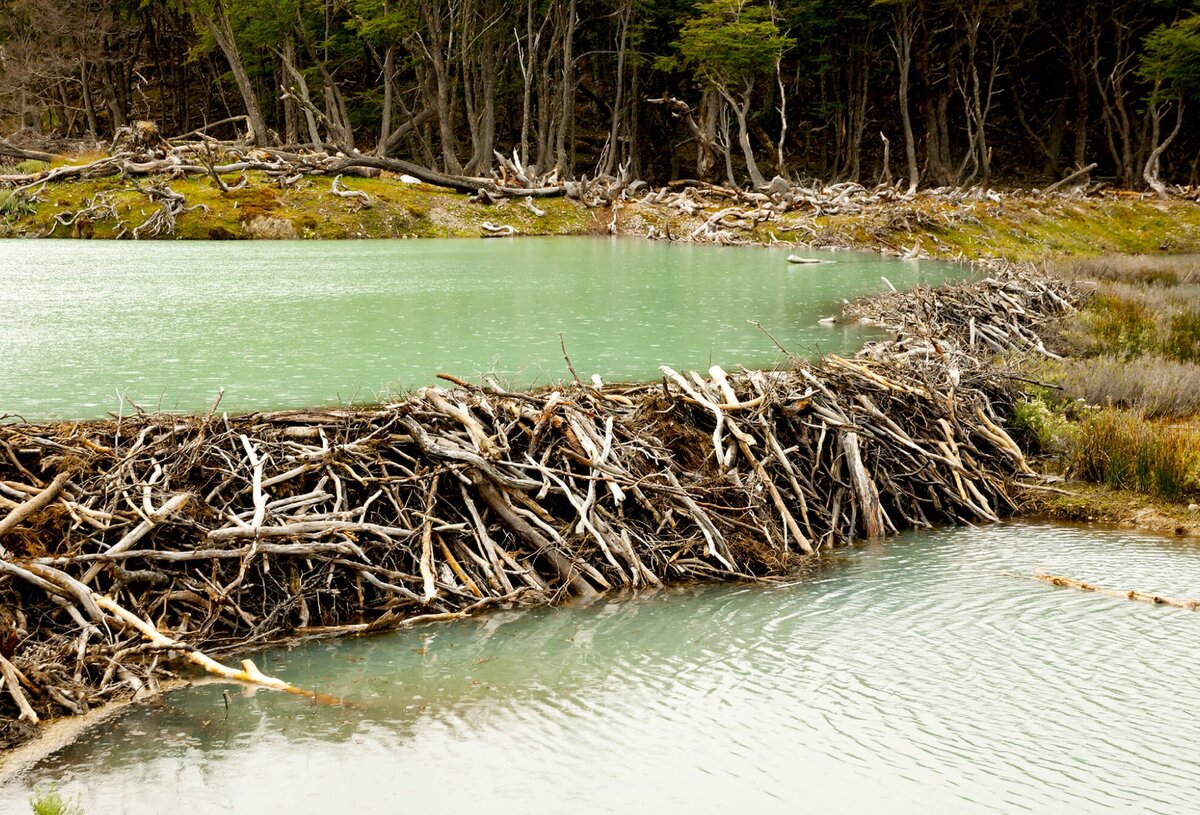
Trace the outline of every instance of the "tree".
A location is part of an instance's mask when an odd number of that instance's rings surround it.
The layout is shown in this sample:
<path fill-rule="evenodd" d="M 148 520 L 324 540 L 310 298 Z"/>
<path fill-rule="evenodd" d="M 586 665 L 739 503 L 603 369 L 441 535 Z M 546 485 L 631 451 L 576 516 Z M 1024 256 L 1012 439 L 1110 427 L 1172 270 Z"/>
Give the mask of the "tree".
<path fill-rule="evenodd" d="M 223 0 L 182 0 L 184 8 L 217 45 L 228 63 L 239 91 L 255 142 L 262 145 L 272 144 L 274 140 L 268 128 L 259 103 L 256 90 L 247 73 L 237 41 L 234 25 L 231 21 Z M 238 6 L 244 9 L 247 3 L 242 3 Z"/>
<path fill-rule="evenodd" d="M 767 185 L 755 159 L 749 135 L 748 121 L 757 81 L 775 70 L 778 58 L 795 41 L 782 35 L 768 8 L 757 4 L 752 0 L 706 0 L 697 7 L 699 14 L 685 21 L 676 47 L 684 65 L 694 70 L 699 77 L 716 89 L 733 111 L 738 123 L 739 141 L 752 186 L 761 187 Z"/>
<path fill-rule="evenodd" d="M 908 194 L 914 193 L 918 186 L 920 176 L 916 153 L 916 143 L 912 124 L 909 100 L 911 68 L 913 57 L 912 53 L 920 11 L 915 0 L 876 0 L 876 4 L 891 6 L 891 20 L 893 29 L 889 36 L 889 43 L 896 58 L 899 104 L 904 135 L 908 177 L 909 181 Z"/>
<path fill-rule="evenodd" d="M 1171 24 L 1158 27 L 1147 38 L 1139 61 L 1138 74 L 1142 80 L 1153 85 L 1147 100 L 1147 109 L 1151 122 L 1150 152 L 1143 169 L 1143 177 L 1147 184 L 1162 197 L 1166 197 L 1166 190 L 1159 177 L 1161 156 L 1181 132 L 1185 101 L 1190 97 L 1200 95 L 1200 13 Z M 1175 125 L 1166 139 L 1162 139 L 1162 122 L 1170 106 L 1175 108 Z"/>

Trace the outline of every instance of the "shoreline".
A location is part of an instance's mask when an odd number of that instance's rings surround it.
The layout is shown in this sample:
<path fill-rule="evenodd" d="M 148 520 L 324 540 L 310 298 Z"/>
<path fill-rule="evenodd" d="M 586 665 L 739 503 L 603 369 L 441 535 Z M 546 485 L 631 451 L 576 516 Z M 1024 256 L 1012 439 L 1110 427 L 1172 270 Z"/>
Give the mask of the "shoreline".
<path fill-rule="evenodd" d="M 212 240 L 476 238 L 593 235 L 619 235 L 667 241 L 855 250 L 934 259 L 1015 263 L 1041 262 L 1049 257 L 1200 252 L 1200 203 L 1186 199 L 1164 200 L 1149 194 L 1106 189 L 1095 193 L 981 190 L 921 191 L 909 196 L 889 187 L 871 189 L 845 184 L 813 190 L 807 199 L 773 206 L 764 195 L 712 186 L 666 188 L 606 201 L 560 197 L 483 199 L 423 183 L 407 183 L 392 174 L 341 179 L 335 193 L 326 177 L 313 176 L 282 189 L 264 173 L 247 172 L 245 186 L 222 192 L 209 177 L 150 178 L 182 197 L 186 206 L 159 229 L 142 230 L 141 239 L 208 239 Z M 154 210 L 141 187 L 112 176 L 44 182 L 20 193 L 0 186 L 0 238 L 42 237 L 128 240 Z"/>

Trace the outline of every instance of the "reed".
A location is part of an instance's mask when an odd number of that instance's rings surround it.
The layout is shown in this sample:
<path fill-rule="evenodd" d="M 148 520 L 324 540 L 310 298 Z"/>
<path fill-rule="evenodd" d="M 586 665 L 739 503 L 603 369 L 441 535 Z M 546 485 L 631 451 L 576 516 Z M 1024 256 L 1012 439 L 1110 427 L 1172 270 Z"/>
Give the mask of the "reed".
<path fill-rule="evenodd" d="M 1180 500 L 1200 493 L 1200 431 L 1193 427 L 1168 425 L 1151 422 L 1132 412 L 1104 408 L 1081 422 L 1077 442 L 1070 454 L 1070 471 L 1083 479 L 1115 487 L 1148 493 L 1172 500 Z"/>
<path fill-rule="evenodd" d="M 1056 265 L 1056 271 L 1070 279 L 1108 282 L 1167 287 L 1200 283 L 1200 260 L 1179 258 L 1166 255 L 1106 255 L 1101 257 L 1083 258 L 1062 262 Z"/>
<path fill-rule="evenodd" d="M 1147 418 L 1185 418 L 1200 414 L 1200 364 L 1193 362 L 1181 362 L 1159 356 L 1143 356 L 1127 362 L 1113 356 L 1103 356 L 1094 359 L 1065 361 L 1055 372 L 1066 396 L 1071 399 L 1080 399 L 1089 405 L 1124 408 L 1137 411 Z"/>

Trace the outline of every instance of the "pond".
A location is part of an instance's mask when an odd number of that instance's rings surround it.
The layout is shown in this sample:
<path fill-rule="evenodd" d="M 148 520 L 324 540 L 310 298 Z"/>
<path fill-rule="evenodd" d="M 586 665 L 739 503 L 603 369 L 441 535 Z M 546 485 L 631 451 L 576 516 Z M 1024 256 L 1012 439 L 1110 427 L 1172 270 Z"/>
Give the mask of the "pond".
<path fill-rule="evenodd" d="M 141 409 L 203 412 L 224 387 L 223 408 L 233 412 L 371 401 L 434 382 L 439 371 L 475 380 L 489 372 L 514 387 L 544 384 L 569 377 L 559 336 L 580 376 L 600 375 L 607 381 L 655 379 L 660 364 L 705 370 L 712 364 L 770 366 L 784 359 L 756 321 L 789 351 L 802 355 L 855 350 L 871 334 L 858 327 L 822 326 L 818 320 L 837 313 L 843 299 L 884 290 L 883 276 L 899 288 L 965 276 L 960 265 L 847 253 L 801 253 L 836 262 L 798 266 L 785 261 L 791 250 L 672 245 L 632 239 L 550 238 L 546 239 L 304 242 L 98 242 L 43 240 L 0 240 L 0 413 L 16 413 L 28 420 L 90 418 Z"/>
<path fill-rule="evenodd" d="M 292 696 L 208 683 L 168 694 L 156 703 L 134 707 L 37 765 L 27 777 L 0 790 L 0 813 L 26 813 L 30 788 L 52 783 L 84 802 L 87 813 L 350 812 L 425 810 L 523 812 L 795 811 L 978 812 L 1193 812 L 1200 808 L 1200 762 L 1193 745 L 1200 719 L 1200 686 L 1194 679 L 1200 615 L 1059 588 L 1027 578 L 1038 569 L 1106 585 L 1192 598 L 1200 582 L 1200 548 L 1171 539 L 1061 526 L 1008 524 L 902 536 L 885 544 L 843 550 L 786 585 L 694 587 L 604 598 L 586 607 L 501 611 L 463 621 L 362 639 L 320 643 L 258 655 L 262 667 L 300 685 L 341 696 L 354 707 L 325 706 Z"/>

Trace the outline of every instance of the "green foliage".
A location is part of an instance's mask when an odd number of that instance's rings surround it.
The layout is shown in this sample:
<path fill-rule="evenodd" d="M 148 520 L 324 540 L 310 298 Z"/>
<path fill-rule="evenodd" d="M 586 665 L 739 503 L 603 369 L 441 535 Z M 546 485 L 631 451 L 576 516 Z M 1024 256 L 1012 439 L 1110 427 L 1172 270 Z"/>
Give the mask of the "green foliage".
<path fill-rule="evenodd" d="M 36 213 L 38 207 L 20 192 L 0 191 L 0 219 L 10 223 L 24 216 Z"/>
<path fill-rule="evenodd" d="M 84 815 L 84 809 L 77 798 L 66 798 L 55 786 L 36 792 L 29 801 L 33 815 Z"/>
<path fill-rule="evenodd" d="M 1200 14 L 1193 15 L 1169 25 L 1161 25 L 1148 35 L 1139 59 L 1138 74 L 1143 81 L 1157 86 L 1158 97 L 1200 97 Z"/>
<path fill-rule="evenodd" d="M 418 29 L 417 7 L 415 2 L 395 2 L 395 0 L 348 0 L 348 8 L 352 16 L 348 27 L 372 43 L 381 46 L 398 43 Z"/>
<path fill-rule="evenodd" d="M 30 159 L 19 161 L 13 168 L 13 172 L 19 174 L 30 174 L 40 172 L 51 166 L 46 162 Z"/>
<path fill-rule="evenodd" d="M 699 76 L 720 87 L 738 90 L 752 86 L 756 79 L 772 70 L 783 51 L 794 45 L 794 40 L 782 35 L 768 8 L 751 0 L 706 0 L 697 6 L 698 15 L 687 19 L 682 26 L 676 48 L 683 66 L 695 70 Z M 659 67 L 673 67 L 674 61 L 660 60 Z"/>
<path fill-rule="evenodd" d="M 1063 453 L 1068 450 L 1076 435 L 1076 428 L 1061 411 L 1051 406 L 1044 396 L 1039 394 L 1017 403 L 1014 407 L 1012 423 L 1014 429 L 1023 432 L 1032 443 L 1036 444 L 1038 450 L 1042 452 Z"/>

